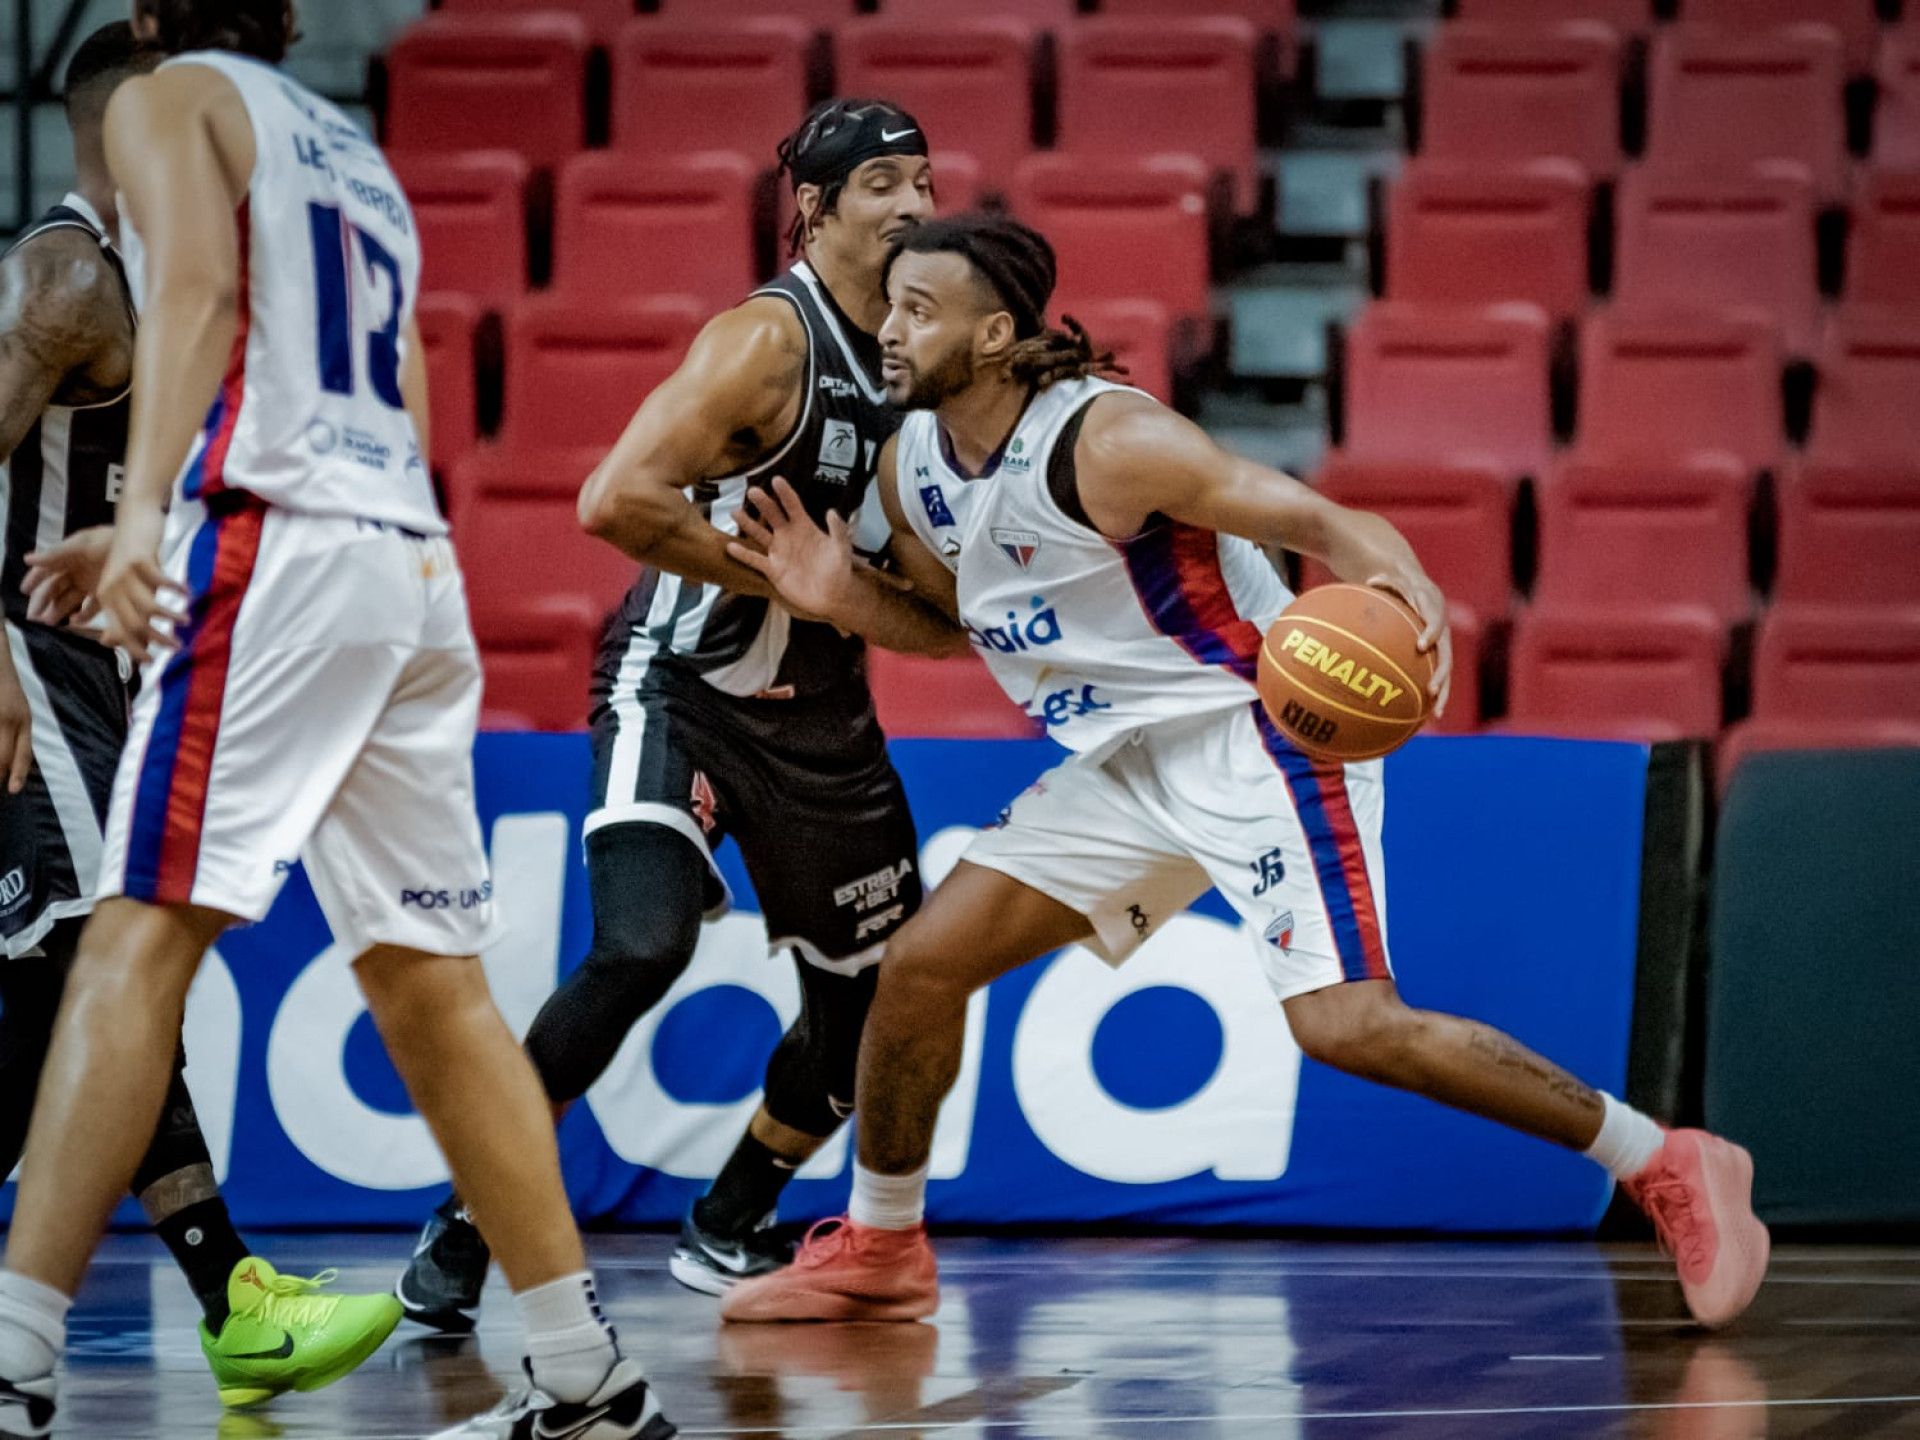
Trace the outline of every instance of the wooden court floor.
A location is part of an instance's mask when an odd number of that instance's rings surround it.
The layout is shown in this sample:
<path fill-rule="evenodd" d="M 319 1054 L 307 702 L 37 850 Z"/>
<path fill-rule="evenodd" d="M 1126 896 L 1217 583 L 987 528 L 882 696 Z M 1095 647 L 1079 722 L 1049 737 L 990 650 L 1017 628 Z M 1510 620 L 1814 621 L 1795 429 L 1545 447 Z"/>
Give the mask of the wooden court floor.
<path fill-rule="evenodd" d="M 1667 1266 L 1650 1247 L 1554 1243 L 1370 1243 L 1197 1239 L 943 1239 L 944 1305 L 933 1323 L 907 1326 L 719 1327 L 711 1301 L 678 1288 L 667 1276 L 668 1235 L 593 1236 L 601 1296 L 627 1348 L 645 1360 L 684 1434 L 810 1440 L 1078 1440 L 1082 1437 L 1167 1440 L 1588 1437 L 1743 1440 L 1753 1437 L 1920 1437 L 1920 1248 L 1782 1247 L 1756 1307 L 1733 1329 L 1711 1338 L 1688 1326 Z M 496 1274 L 477 1336 L 448 1341 L 404 1325 L 378 1356 L 332 1389 L 223 1417 L 192 1333 L 198 1311 L 157 1245 L 142 1236 L 109 1239 L 74 1312 L 60 1436 L 132 1440 L 411 1440 L 493 1403 L 517 1372 L 517 1328 Z M 398 1235 L 266 1237 L 262 1253 L 297 1274 L 336 1264 L 354 1289 L 389 1285 L 411 1239 Z"/>

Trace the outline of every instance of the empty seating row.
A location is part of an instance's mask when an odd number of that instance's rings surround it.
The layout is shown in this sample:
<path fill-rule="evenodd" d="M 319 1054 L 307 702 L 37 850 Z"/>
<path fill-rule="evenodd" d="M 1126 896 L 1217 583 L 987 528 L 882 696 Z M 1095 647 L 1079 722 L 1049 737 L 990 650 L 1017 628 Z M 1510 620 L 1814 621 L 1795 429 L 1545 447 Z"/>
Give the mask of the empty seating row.
<path fill-rule="evenodd" d="M 1092 154 L 1189 153 L 1232 180 L 1244 211 L 1254 200 L 1257 33 L 1248 22 L 1228 16 L 1190 15 L 1175 19 L 1088 19 L 1061 33 L 1058 45 L 1057 147 Z M 408 29 L 389 50 L 385 143 L 394 150 L 512 150 L 535 166 L 555 167 L 584 146 L 587 130 L 586 77 L 590 30 L 580 18 L 558 13 L 470 16 L 440 13 Z M 811 34 L 801 21 L 777 18 L 728 19 L 717 12 L 689 24 L 639 19 L 621 29 L 612 47 L 611 149 L 653 157 L 728 149 L 750 157 L 756 170 L 772 167 L 776 144 L 806 112 Z M 932 23 L 894 24 L 882 19 L 847 25 L 837 40 L 840 93 L 884 95 L 915 113 L 939 148 L 972 156 L 988 184 L 1003 186 L 1033 145 L 1032 33 L 1007 19 L 947 18 Z"/>
<path fill-rule="evenodd" d="M 1710 24 L 1731 29 L 1758 30 L 1803 23 L 1819 23 L 1832 27 L 1840 38 L 1851 68 L 1858 72 L 1869 66 L 1880 27 L 1875 0 L 1681 0 L 1677 17 L 1681 22 Z M 1518 24 L 1588 21 L 1608 25 L 1624 36 L 1641 37 L 1651 32 L 1655 17 L 1654 0 L 1455 0 L 1454 13 L 1466 21 Z"/>
<path fill-rule="evenodd" d="M 1538 307 L 1512 302 L 1484 307 L 1431 306 L 1385 300 L 1363 310 L 1346 337 L 1344 452 L 1356 459 L 1488 466 L 1508 478 L 1544 474 L 1554 457 L 1549 375 L 1549 322 Z M 1581 336 L 1575 452 L 1583 457 L 1666 461 L 1706 451 L 1728 454 L 1749 472 L 1770 468 L 1786 457 L 1781 348 L 1778 332 L 1758 317 L 1739 311 L 1599 311 L 1586 322 Z M 1910 311 L 1844 310 L 1828 325 L 1820 349 L 1807 459 L 1818 462 L 1920 469 L 1920 324 Z"/>
<path fill-rule="evenodd" d="M 1641 167 L 1626 174 L 1616 200 L 1614 299 L 1633 306 L 1673 304 L 1749 306 L 1781 323 L 1789 351 L 1806 354 L 1815 340 L 1820 313 L 1815 199 L 1804 177 L 1788 167 L 1716 174 Z M 1584 174 L 1569 161 L 1550 159 L 1499 164 L 1422 159 L 1409 164 L 1393 185 L 1386 223 L 1386 288 L 1392 298 L 1449 302 L 1531 301 L 1559 318 L 1578 314 L 1588 303 L 1590 197 Z M 1864 177 L 1853 212 L 1843 293 L 1847 299 L 1920 308 L 1920 181 L 1920 172 L 1875 171 Z"/>
<path fill-rule="evenodd" d="M 1645 158 L 1660 165 L 1715 170 L 1785 160 L 1804 167 L 1818 195 L 1831 200 L 1845 191 L 1848 173 L 1843 50 L 1838 35 L 1819 25 L 1760 30 L 1684 25 L 1665 30 L 1653 41 Z M 1425 53 L 1421 74 L 1423 153 L 1482 161 L 1550 156 L 1571 159 L 1598 178 L 1612 177 L 1622 166 L 1622 42 L 1609 27 L 1584 21 L 1529 27 L 1462 22 L 1441 26 Z M 1883 40 L 1875 69 L 1880 94 L 1873 124 L 1873 159 L 1884 166 L 1920 164 L 1920 25 Z"/>

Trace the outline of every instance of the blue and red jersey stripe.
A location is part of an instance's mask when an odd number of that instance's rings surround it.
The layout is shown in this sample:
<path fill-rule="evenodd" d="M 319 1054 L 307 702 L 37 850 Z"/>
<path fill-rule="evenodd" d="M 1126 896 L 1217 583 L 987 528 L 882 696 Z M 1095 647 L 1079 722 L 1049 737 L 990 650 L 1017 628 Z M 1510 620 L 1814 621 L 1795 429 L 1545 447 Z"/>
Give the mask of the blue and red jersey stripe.
<path fill-rule="evenodd" d="M 250 199 L 239 206 L 236 221 L 239 245 L 237 319 L 236 330 L 222 383 L 202 426 L 202 443 L 182 480 L 182 492 L 189 500 L 209 497 L 226 490 L 225 471 L 227 458 L 240 415 L 245 388 L 245 364 L 250 332 Z"/>
<path fill-rule="evenodd" d="M 177 634 L 177 651 L 167 659 L 159 678 L 158 712 L 147 743 L 133 798 L 123 894 L 157 904 L 189 903 L 197 870 L 209 787 L 230 668 L 233 634 L 258 556 L 267 507 L 253 501 L 205 520 L 192 540 L 186 577 L 191 598 L 186 621 Z"/>
<path fill-rule="evenodd" d="M 1224 667 L 1250 683 L 1254 681 L 1262 635 L 1258 627 L 1238 614 L 1221 568 L 1218 532 L 1164 519 L 1128 540 L 1116 542 L 1139 600 L 1154 627 L 1181 645 L 1199 663 Z"/>
<path fill-rule="evenodd" d="M 1386 947 L 1360 832 L 1347 789 L 1344 765 L 1316 762 L 1291 745 L 1269 718 L 1262 703 L 1257 701 L 1250 707 L 1265 749 L 1287 784 L 1307 845 L 1319 890 L 1326 908 L 1343 977 L 1349 981 L 1391 978 Z"/>

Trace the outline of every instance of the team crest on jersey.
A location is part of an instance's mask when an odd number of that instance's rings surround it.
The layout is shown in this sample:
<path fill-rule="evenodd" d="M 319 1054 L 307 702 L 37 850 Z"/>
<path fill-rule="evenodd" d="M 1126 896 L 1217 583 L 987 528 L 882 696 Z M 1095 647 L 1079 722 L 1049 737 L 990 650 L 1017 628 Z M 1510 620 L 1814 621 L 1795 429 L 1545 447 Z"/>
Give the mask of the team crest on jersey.
<path fill-rule="evenodd" d="M 1266 941 L 1284 952 L 1289 952 L 1294 928 L 1294 918 L 1290 910 L 1279 915 L 1265 928 L 1264 935 Z"/>
<path fill-rule="evenodd" d="M 1040 538 L 1035 532 L 995 527 L 991 531 L 992 537 L 1001 550 L 1024 571 L 1029 568 L 1040 546 Z"/>

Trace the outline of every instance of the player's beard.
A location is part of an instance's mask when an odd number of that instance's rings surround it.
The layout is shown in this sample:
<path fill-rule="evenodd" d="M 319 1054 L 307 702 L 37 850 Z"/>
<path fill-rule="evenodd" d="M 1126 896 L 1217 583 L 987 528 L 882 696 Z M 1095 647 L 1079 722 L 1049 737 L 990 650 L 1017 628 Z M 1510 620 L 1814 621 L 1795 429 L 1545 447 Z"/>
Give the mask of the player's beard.
<path fill-rule="evenodd" d="M 933 409 L 947 399 L 962 392 L 973 383 L 975 372 L 969 341 L 958 344 L 929 368 L 923 371 L 908 362 L 908 389 L 903 397 L 896 400 L 889 394 L 889 401 L 898 409 Z"/>

